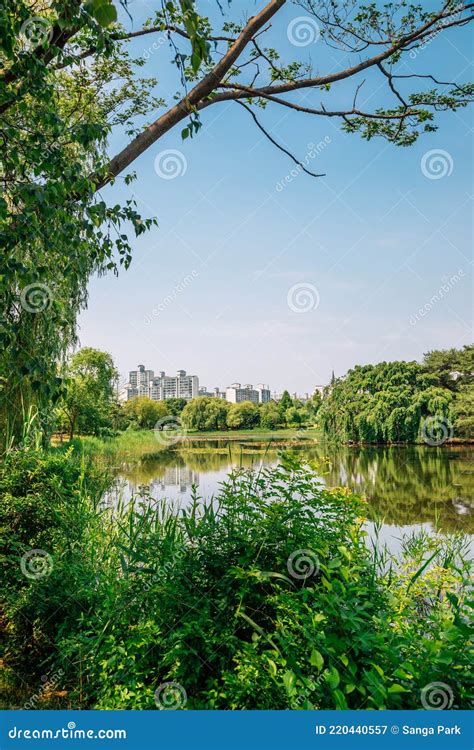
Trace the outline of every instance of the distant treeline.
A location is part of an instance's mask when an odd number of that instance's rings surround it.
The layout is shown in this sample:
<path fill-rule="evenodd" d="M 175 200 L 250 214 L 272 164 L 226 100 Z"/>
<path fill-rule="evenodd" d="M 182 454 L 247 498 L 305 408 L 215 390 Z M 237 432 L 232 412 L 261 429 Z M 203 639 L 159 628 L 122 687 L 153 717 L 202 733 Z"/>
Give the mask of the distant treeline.
<path fill-rule="evenodd" d="M 124 403 L 118 401 L 112 384 L 118 373 L 109 354 L 88 347 L 71 356 L 65 380 L 66 385 L 55 412 L 55 428 L 72 436 L 76 434 L 110 435 L 129 429 L 160 429 L 181 425 L 188 430 L 201 431 L 260 428 L 270 430 L 286 427 L 303 428 L 311 426 L 320 427 L 328 438 L 343 441 L 389 443 L 423 441 L 431 445 L 439 445 L 452 437 L 466 439 L 474 438 L 474 345 L 458 350 L 433 351 L 426 354 L 422 363 L 399 361 L 360 366 L 351 369 L 344 377 L 334 378 L 321 395 L 318 391 L 306 402 L 292 399 L 287 390 L 279 401 L 257 404 L 247 401 L 235 404 L 213 397 L 198 397 L 189 401 L 177 398 L 157 402 L 147 397 L 138 397 Z"/>
<path fill-rule="evenodd" d="M 321 426 L 326 436 L 343 441 L 370 442 L 413 442 L 419 440 L 431 445 L 440 445 L 452 437 L 465 439 L 474 438 L 474 346 L 470 345 L 460 350 L 454 349 L 427 352 L 422 363 L 401 361 L 385 362 L 374 365 L 356 366 L 343 377 L 336 379 L 326 388 L 318 417 Z"/>

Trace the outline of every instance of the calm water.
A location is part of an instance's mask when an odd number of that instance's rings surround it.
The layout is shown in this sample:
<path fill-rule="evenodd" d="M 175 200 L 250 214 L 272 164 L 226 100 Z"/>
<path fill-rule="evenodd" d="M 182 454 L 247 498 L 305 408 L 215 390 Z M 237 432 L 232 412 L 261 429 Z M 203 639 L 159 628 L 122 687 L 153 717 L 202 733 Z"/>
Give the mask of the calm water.
<path fill-rule="evenodd" d="M 434 448 L 417 446 L 403 447 L 331 447 L 323 443 L 313 444 L 291 449 L 303 458 L 317 463 L 322 480 L 329 486 L 346 486 L 366 497 L 370 529 L 375 521 L 382 522 L 382 540 L 396 551 L 401 534 L 420 528 L 431 530 L 436 526 L 445 533 L 460 531 L 472 534 L 474 530 L 474 446 L 458 446 Z M 142 486 L 148 486 L 154 498 L 167 498 L 175 504 L 185 505 L 189 500 L 192 485 L 196 486 L 201 497 L 209 498 L 216 494 L 230 469 L 237 466 L 252 467 L 271 466 L 278 463 L 278 452 L 288 448 L 263 447 L 258 441 L 246 440 L 239 441 L 214 440 L 210 441 L 188 441 L 186 445 L 162 454 L 158 460 L 144 462 L 129 469 L 123 468 L 118 472 L 117 486 L 108 499 L 113 502 L 113 495 L 118 491 L 127 498 Z"/>

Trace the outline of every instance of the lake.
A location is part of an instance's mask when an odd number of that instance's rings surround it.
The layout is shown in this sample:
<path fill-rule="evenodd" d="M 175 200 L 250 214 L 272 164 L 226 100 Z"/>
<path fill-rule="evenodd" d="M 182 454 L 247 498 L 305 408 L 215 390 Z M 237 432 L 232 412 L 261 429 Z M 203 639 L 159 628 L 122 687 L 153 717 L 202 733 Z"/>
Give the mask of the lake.
<path fill-rule="evenodd" d="M 373 447 L 335 446 L 311 441 L 295 447 L 277 447 L 257 439 L 229 440 L 225 439 L 189 440 L 161 454 L 158 458 L 118 469 L 116 485 L 107 497 L 112 503 L 118 493 L 127 499 L 145 484 L 154 498 L 167 498 L 174 504 L 184 505 L 189 501 L 192 485 L 196 486 L 201 497 L 209 499 L 216 494 L 232 467 L 258 468 L 277 464 L 280 451 L 291 451 L 314 466 L 326 486 L 347 486 L 367 499 L 368 527 L 372 534 L 374 522 L 381 522 L 380 540 L 395 552 L 398 548 L 401 535 L 422 528 L 432 532 L 436 527 L 445 534 L 460 531 L 470 534 L 474 532 L 474 446 L 453 445 L 440 447 L 408 446 Z"/>

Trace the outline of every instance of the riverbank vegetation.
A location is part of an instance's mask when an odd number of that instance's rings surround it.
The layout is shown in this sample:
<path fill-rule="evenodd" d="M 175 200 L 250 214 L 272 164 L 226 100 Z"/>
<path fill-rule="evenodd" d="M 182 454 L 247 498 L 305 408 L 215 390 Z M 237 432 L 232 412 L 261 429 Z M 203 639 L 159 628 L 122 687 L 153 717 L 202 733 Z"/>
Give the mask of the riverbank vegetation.
<path fill-rule="evenodd" d="M 213 397 L 198 397 L 188 401 L 179 398 L 158 401 L 142 396 L 121 403 L 111 385 L 117 371 L 109 354 L 90 348 L 81 350 L 71 357 L 64 389 L 56 404 L 54 425 L 56 430 L 72 439 L 76 430 L 82 435 L 109 437 L 140 431 L 154 431 L 166 444 L 165 433 L 170 431 L 179 438 L 191 434 L 218 435 L 236 431 L 246 435 L 251 431 L 267 433 L 293 431 L 302 439 L 313 435 L 320 429 L 326 438 L 336 441 L 366 443 L 407 443 L 422 442 L 428 445 L 440 445 L 449 440 L 474 440 L 474 345 L 457 350 L 427 352 L 422 363 L 397 361 L 372 365 L 356 366 L 341 378 L 333 378 L 322 394 L 317 390 L 306 402 L 293 397 L 285 390 L 280 400 L 257 404 L 247 401 L 235 404 Z M 129 436 L 129 441 L 132 452 L 144 438 Z"/>
<path fill-rule="evenodd" d="M 435 351 L 426 354 L 422 363 L 412 362 L 384 362 L 374 365 L 357 366 L 349 371 L 346 376 L 335 379 L 326 390 L 319 413 L 320 424 L 328 437 L 342 441 L 385 443 L 421 441 L 428 445 L 441 445 L 451 438 L 474 439 L 474 345 L 458 350 Z"/>
<path fill-rule="evenodd" d="M 31 448 L 9 451 L 0 470 L 2 544 L 5 584 L 2 595 L 3 659 L 9 706 L 19 707 L 38 692 L 36 707 L 153 709 L 166 707 L 200 709 L 426 708 L 427 692 L 434 683 L 442 682 L 450 708 L 466 708 L 469 700 L 468 564 L 464 561 L 461 538 L 413 537 L 405 542 L 403 555 L 397 561 L 371 551 L 363 532 L 365 504 L 346 489 L 325 490 L 312 470 L 289 459 L 273 470 L 233 472 L 212 504 L 196 497 L 180 512 L 152 499 L 146 492 L 119 506 L 107 507 L 101 501 L 105 476 L 86 460 L 78 461 L 74 453 Z M 42 674 L 55 686 L 42 692 Z"/>
<path fill-rule="evenodd" d="M 160 430 L 181 426 L 184 431 L 203 432 L 258 429 L 267 431 L 288 428 L 298 428 L 314 424 L 322 397 L 318 391 L 305 402 L 292 398 L 286 390 L 278 402 L 256 404 L 248 401 L 232 404 L 223 399 L 211 397 L 198 397 L 188 401 L 182 398 L 172 398 L 165 401 L 156 401 L 144 395 L 124 402 L 118 400 L 113 384 L 118 375 L 110 354 L 91 348 L 84 348 L 72 355 L 65 371 L 64 386 L 58 399 L 55 411 L 54 429 L 61 435 L 67 435 L 71 441 L 76 433 L 101 437 L 110 436 L 126 430 Z"/>

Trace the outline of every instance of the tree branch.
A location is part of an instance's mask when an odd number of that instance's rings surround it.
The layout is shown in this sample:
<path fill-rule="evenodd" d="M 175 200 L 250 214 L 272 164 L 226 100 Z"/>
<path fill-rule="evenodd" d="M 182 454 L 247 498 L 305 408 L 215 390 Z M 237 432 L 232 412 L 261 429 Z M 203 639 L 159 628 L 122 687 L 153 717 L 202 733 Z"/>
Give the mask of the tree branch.
<path fill-rule="evenodd" d="M 260 130 L 271 143 L 278 149 L 284 153 L 307 174 L 314 177 L 321 177 L 326 175 L 324 174 L 316 174 L 307 169 L 292 153 L 287 150 L 276 141 L 273 138 L 264 127 L 263 127 L 250 107 L 237 99 L 236 102 L 241 106 L 247 110 Z"/>
<path fill-rule="evenodd" d="M 271 0 L 256 16 L 250 18 L 242 31 L 221 59 L 213 68 L 189 93 L 187 97 L 181 99 L 176 105 L 150 125 L 141 133 L 124 149 L 109 162 L 106 175 L 102 177 L 97 177 L 96 191 L 108 183 L 165 133 L 196 109 L 200 101 L 209 97 L 232 66 L 252 38 L 279 10 L 285 4 L 286 0 Z"/>

